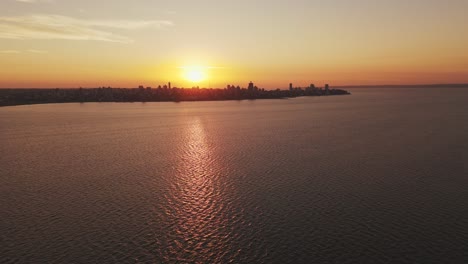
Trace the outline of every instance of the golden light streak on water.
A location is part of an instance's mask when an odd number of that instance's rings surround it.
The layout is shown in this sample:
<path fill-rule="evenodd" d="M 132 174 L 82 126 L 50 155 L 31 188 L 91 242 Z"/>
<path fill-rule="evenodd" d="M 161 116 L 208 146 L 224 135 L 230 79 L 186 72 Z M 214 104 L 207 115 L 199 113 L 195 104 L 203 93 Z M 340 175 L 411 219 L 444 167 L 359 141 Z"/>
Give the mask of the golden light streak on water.
<path fill-rule="evenodd" d="M 228 217 L 224 214 L 225 200 L 221 191 L 215 187 L 220 175 L 221 165 L 210 147 L 201 119 L 195 119 L 192 123 L 188 124 L 185 131 L 186 140 L 181 149 L 183 153 L 178 167 L 172 195 L 173 201 L 172 209 L 174 221 L 173 230 L 174 237 L 166 255 L 169 261 L 206 263 L 216 259 L 220 260 L 225 253 L 229 240 L 229 233 L 225 230 L 228 225 Z"/>

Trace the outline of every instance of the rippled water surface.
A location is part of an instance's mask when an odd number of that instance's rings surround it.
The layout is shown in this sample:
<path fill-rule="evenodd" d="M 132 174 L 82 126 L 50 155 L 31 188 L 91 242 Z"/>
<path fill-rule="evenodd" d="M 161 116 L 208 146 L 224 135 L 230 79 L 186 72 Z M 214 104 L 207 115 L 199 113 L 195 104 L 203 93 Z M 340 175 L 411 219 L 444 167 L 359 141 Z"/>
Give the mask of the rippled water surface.
<path fill-rule="evenodd" d="M 128 104 L 106 103 L 37 105 L 0 108 L 0 263 L 7 263 L 281 263 L 468 263 L 468 89 L 355 89 L 352 96 L 316 97 L 276 100 Z"/>

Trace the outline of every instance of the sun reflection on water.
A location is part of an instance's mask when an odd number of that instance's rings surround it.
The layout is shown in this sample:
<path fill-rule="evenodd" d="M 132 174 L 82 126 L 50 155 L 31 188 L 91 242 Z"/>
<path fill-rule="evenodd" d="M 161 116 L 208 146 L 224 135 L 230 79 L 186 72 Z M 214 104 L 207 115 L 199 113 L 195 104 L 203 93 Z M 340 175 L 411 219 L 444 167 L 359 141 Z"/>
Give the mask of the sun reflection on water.
<path fill-rule="evenodd" d="M 167 249 L 166 256 L 168 262 L 185 262 L 208 263 L 216 260 L 221 261 L 225 256 L 231 237 L 231 233 L 227 228 L 230 220 L 227 214 L 227 204 L 220 188 L 217 188 L 222 166 L 216 158 L 210 146 L 201 120 L 196 119 L 189 125 L 184 133 L 187 138 L 182 150 L 181 161 L 177 169 L 171 200 L 171 214 L 174 222 L 171 229 L 172 236 Z"/>

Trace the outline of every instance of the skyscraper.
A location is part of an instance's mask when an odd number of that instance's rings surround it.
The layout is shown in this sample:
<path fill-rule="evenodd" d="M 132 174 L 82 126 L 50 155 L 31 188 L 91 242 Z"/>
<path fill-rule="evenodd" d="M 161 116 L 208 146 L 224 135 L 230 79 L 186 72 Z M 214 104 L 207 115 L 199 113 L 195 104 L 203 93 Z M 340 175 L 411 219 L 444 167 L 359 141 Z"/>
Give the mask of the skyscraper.
<path fill-rule="evenodd" d="M 254 89 L 254 83 L 252 82 L 250 82 L 248 86 L 248 90 L 251 91 L 255 90 Z"/>

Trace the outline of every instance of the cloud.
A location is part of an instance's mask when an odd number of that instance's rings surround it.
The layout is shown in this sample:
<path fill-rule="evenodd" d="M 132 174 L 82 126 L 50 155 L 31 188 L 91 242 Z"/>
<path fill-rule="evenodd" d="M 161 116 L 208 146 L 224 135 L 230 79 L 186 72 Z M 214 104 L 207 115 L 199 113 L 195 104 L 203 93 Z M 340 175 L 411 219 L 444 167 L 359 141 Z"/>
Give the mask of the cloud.
<path fill-rule="evenodd" d="M 133 41 L 127 37 L 122 36 L 109 31 L 110 29 L 131 30 L 146 28 L 161 28 L 174 25 L 171 21 L 161 20 L 95 20 L 81 19 L 57 15 L 32 15 L 30 16 L 22 16 L 0 17 L 0 38 L 9 39 L 54 39 L 77 40 L 89 40 L 128 43 Z M 30 0 L 22 0 L 25 1 L 32 1 Z"/>
<path fill-rule="evenodd" d="M 1 49 L 0 54 L 17 54 L 21 53 L 21 51 L 15 50 L 2 50 Z"/>
<path fill-rule="evenodd" d="M 0 54 L 20 54 L 24 52 L 20 50 L 0 50 Z M 45 54 L 49 52 L 44 50 L 28 49 L 30 50 L 26 50 L 25 52 L 37 54 Z"/>
<path fill-rule="evenodd" d="M 16 2 L 27 3 L 37 3 L 41 2 L 48 3 L 52 2 L 54 0 L 15 0 Z"/>

